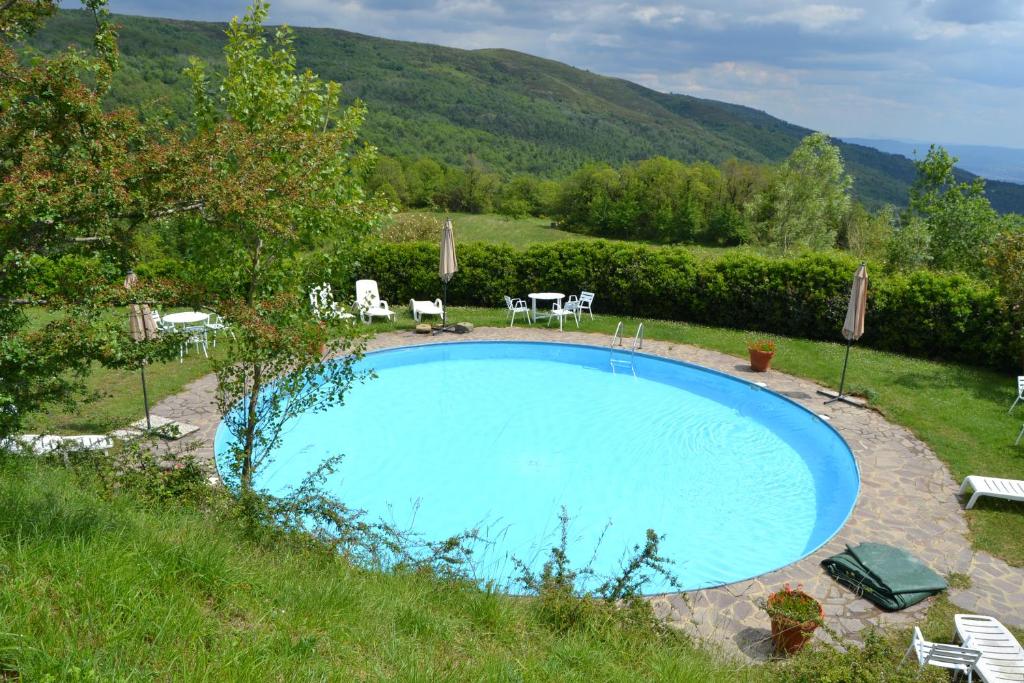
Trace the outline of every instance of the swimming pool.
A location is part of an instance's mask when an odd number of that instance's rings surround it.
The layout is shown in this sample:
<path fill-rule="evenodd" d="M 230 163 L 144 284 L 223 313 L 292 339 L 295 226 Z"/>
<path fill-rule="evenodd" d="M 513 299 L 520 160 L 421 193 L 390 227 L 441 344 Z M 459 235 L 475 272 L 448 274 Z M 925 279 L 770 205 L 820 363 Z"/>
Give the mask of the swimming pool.
<path fill-rule="evenodd" d="M 563 505 L 570 516 L 568 554 L 578 566 L 593 558 L 595 571 L 607 575 L 616 573 L 625 550 L 643 542 L 648 527 L 665 536 L 660 549 L 686 590 L 747 579 L 788 564 L 816 550 L 844 525 L 860 490 L 858 469 L 848 445 L 825 421 L 790 400 L 749 383 L 712 370 L 644 354 L 635 355 L 635 377 L 628 367 L 611 371 L 608 348 L 529 342 L 458 342 L 399 348 L 367 354 L 360 366 L 374 369 L 379 377 L 353 387 L 344 405 L 322 413 L 303 415 L 291 424 L 272 464 L 261 473 L 257 485 L 278 493 L 298 483 L 326 457 L 342 452 L 346 459 L 327 484 L 347 504 L 436 541 L 474 527 L 491 542 L 478 551 L 478 576 L 506 586 L 514 571 L 512 555 L 539 569 L 559 535 L 558 517 Z M 230 438 L 222 424 L 216 435 L 215 452 L 222 453 Z M 661 581 L 646 586 L 646 593 L 665 592 L 671 586 Z"/>

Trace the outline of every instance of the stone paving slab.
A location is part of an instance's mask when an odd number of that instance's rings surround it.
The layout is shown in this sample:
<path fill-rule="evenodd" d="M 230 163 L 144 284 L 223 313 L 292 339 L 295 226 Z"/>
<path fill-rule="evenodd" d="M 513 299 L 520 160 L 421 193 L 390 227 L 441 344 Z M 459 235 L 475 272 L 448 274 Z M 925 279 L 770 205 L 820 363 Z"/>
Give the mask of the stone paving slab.
<path fill-rule="evenodd" d="M 866 626 L 903 625 L 921 621 L 932 599 L 897 613 L 885 613 L 833 581 L 819 565 L 824 558 L 864 541 L 882 542 L 907 549 L 940 574 L 961 573 L 972 576 L 971 589 L 950 591 L 950 600 L 967 611 L 994 615 L 1008 625 L 1024 626 L 1024 569 L 1015 568 L 986 553 L 971 550 L 965 514 L 957 496 L 958 485 L 932 451 L 905 428 L 890 423 L 874 411 L 838 402 L 826 405 L 815 383 L 777 372 L 753 373 L 743 359 L 682 344 L 646 339 L 642 352 L 693 363 L 764 385 L 828 419 L 849 444 L 861 470 L 861 494 L 845 526 L 827 544 L 804 559 L 750 580 L 709 589 L 651 597 L 656 614 L 695 636 L 722 645 L 725 651 L 759 661 L 770 656 L 768 619 L 754 604 L 784 584 L 799 585 L 823 602 L 828 626 L 855 643 Z M 161 401 L 153 411 L 198 427 L 198 431 L 180 441 L 195 449 L 193 455 L 213 471 L 213 439 L 220 417 L 216 408 L 214 375 L 209 375 L 189 384 L 181 393 Z M 476 328 L 471 334 L 424 336 L 411 331 L 381 333 L 368 341 L 367 350 L 419 344 L 490 340 L 523 340 L 608 346 L 608 335 L 540 328 Z M 829 639 L 819 628 L 817 637 Z"/>

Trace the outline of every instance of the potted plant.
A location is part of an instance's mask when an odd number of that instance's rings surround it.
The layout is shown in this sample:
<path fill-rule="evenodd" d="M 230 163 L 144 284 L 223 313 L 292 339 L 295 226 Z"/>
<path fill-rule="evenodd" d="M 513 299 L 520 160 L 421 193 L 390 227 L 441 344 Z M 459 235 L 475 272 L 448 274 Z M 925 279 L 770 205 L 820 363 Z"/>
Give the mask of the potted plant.
<path fill-rule="evenodd" d="M 824 612 L 822 606 L 816 599 L 801 590 L 799 585 L 795 591 L 786 583 L 784 589 L 771 594 L 761 605 L 770 617 L 772 638 L 776 652 L 792 654 L 800 650 L 810 639 L 817 628 L 824 622 Z"/>
<path fill-rule="evenodd" d="M 750 364 L 752 369 L 757 372 L 766 372 L 770 367 L 771 362 L 776 350 L 776 345 L 774 341 L 769 339 L 762 339 L 748 343 L 748 350 L 750 358 Z"/>

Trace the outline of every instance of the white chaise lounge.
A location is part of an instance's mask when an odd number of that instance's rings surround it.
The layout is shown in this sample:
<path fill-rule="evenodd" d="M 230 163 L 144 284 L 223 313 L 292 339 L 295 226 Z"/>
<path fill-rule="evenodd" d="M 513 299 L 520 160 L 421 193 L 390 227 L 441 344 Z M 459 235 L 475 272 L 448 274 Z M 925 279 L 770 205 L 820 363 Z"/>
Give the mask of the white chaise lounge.
<path fill-rule="evenodd" d="M 432 301 L 420 301 L 413 299 L 410 300 L 410 308 L 416 322 L 420 322 L 423 315 L 432 315 L 443 316 L 443 305 L 441 299 L 439 298 Z"/>
<path fill-rule="evenodd" d="M 970 648 L 980 651 L 982 655 L 973 668 L 984 683 L 1007 683 L 1024 681 L 1024 650 L 1007 628 L 993 617 L 980 615 L 958 614 L 954 617 L 956 636 Z"/>
<path fill-rule="evenodd" d="M 387 319 L 393 319 L 396 315 L 390 308 L 387 301 L 380 299 L 377 281 L 364 279 L 356 281 L 356 304 L 359 309 L 361 320 L 366 324 L 376 317 L 383 317 Z"/>
<path fill-rule="evenodd" d="M 986 496 L 1024 502 L 1024 481 L 1019 480 L 984 477 L 976 475 L 970 475 L 964 479 L 960 491 L 960 495 L 965 495 L 968 490 L 973 490 L 973 494 L 964 509 L 971 509 L 979 497 Z"/>
<path fill-rule="evenodd" d="M 112 439 L 104 435 L 87 435 L 65 436 L 29 434 L 23 434 L 12 439 L 11 441 L 28 447 L 37 455 L 43 455 L 64 448 L 86 450 L 99 450 L 104 451 L 110 449 L 113 445 Z M 8 445 L 13 445 L 9 441 Z"/>

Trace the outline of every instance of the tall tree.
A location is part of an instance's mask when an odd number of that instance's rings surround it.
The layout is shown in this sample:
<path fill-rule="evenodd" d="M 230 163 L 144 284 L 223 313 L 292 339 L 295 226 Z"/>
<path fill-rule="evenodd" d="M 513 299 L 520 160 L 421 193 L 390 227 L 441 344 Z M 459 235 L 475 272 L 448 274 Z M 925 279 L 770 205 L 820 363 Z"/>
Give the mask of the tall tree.
<path fill-rule="evenodd" d="M 748 206 L 755 239 L 761 243 L 776 246 L 785 253 L 797 248 L 822 249 L 833 247 L 842 221 L 850 206 L 849 193 L 853 180 L 845 171 L 838 147 L 830 143 L 828 137 L 822 133 L 814 133 L 804 138 L 781 166 L 768 186 L 756 196 Z"/>
<path fill-rule="evenodd" d="M 53 1 L 13 0 L 0 4 L 0 438 L 18 430 L 26 414 L 56 402 L 70 405 L 82 392 L 82 378 L 94 360 L 118 365 L 129 351 L 124 325 L 105 321 L 99 314 L 118 290 L 107 287 L 130 262 L 135 230 L 161 202 L 154 193 L 167 150 L 153 130 L 146 130 L 130 111 L 105 112 L 101 103 L 119 63 L 116 31 L 107 14 L 104 0 L 86 0 L 83 4 L 94 14 L 96 28 L 92 53 L 70 48 L 48 58 L 18 54 L 17 41 L 32 33 L 56 9 Z M 40 330 L 29 330 L 26 302 L 50 309 L 50 322 Z"/>
<path fill-rule="evenodd" d="M 270 461 L 284 425 L 299 412 L 323 409 L 340 401 L 353 378 L 352 355 L 346 352 L 342 360 L 325 362 L 326 351 L 350 351 L 356 339 L 351 325 L 330 326 L 313 318 L 303 300 L 305 290 L 325 278 L 325 272 L 312 272 L 307 255 L 328 249 L 344 254 L 345 245 L 365 234 L 382 216 L 382 207 L 365 199 L 360 183 L 374 157 L 374 149 L 356 147 L 356 137 L 366 109 L 359 102 L 343 109 L 340 85 L 297 70 L 291 30 L 280 26 L 269 41 L 263 25 L 269 5 L 256 0 L 241 19 L 231 20 L 225 49 L 226 71 L 213 88 L 206 64 L 194 58 L 187 72 L 193 83 L 195 135 L 188 152 L 190 173 L 181 177 L 182 192 L 201 211 L 179 225 L 191 265 L 187 275 L 205 301 L 235 320 L 237 340 L 217 367 L 221 402 L 233 440 L 230 455 L 244 498 L 253 492 L 257 470 Z"/>
<path fill-rule="evenodd" d="M 977 177 L 970 182 L 958 182 L 953 171 L 957 158 L 951 156 L 943 147 L 932 145 L 924 159 L 916 161 L 917 177 L 910 191 L 909 213 L 926 221 L 931 237 L 930 244 L 934 267 L 978 273 L 982 270 L 985 247 L 999 231 L 1000 218 L 985 196 L 985 180 Z"/>

